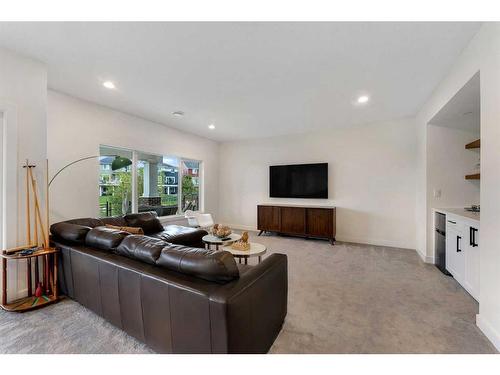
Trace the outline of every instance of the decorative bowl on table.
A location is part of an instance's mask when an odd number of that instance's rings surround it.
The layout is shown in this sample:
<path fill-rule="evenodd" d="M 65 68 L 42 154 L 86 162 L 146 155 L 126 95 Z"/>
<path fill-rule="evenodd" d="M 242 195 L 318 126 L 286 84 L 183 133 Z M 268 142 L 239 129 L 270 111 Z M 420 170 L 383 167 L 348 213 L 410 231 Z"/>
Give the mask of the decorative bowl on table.
<path fill-rule="evenodd" d="M 216 224 L 212 227 L 211 232 L 211 234 L 219 238 L 226 238 L 231 235 L 232 231 L 231 230 L 228 226 L 220 225 L 221 224 Z"/>

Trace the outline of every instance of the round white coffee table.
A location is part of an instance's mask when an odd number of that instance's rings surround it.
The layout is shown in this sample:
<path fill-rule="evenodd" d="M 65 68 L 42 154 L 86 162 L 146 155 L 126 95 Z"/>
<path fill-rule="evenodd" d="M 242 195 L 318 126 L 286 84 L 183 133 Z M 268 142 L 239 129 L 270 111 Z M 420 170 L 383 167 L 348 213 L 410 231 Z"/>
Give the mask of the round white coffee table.
<path fill-rule="evenodd" d="M 267 249 L 265 245 L 258 243 L 250 242 L 250 249 L 246 251 L 242 250 L 238 250 L 232 249 L 231 245 L 223 246 L 223 250 L 227 251 L 233 254 L 234 257 L 239 258 L 240 264 L 242 259 L 244 259 L 244 263 L 248 265 L 248 257 L 258 257 L 258 261 L 260 264 L 263 255 L 266 253 Z"/>
<path fill-rule="evenodd" d="M 222 239 L 218 237 L 211 234 L 206 235 L 202 237 L 202 240 L 205 244 L 208 249 L 210 249 L 211 245 L 215 245 L 216 250 L 218 250 L 220 245 L 227 245 L 232 244 L 232 243 L 241 239 L 241 235 L 234 233 L 233 233 L 227 237 Z"/>

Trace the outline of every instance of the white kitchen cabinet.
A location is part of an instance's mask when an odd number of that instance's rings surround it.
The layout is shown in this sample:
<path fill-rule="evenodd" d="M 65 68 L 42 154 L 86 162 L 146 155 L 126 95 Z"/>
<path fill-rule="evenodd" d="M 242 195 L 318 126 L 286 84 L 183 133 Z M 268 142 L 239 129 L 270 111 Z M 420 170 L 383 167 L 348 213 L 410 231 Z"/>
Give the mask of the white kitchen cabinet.
<path fill-rule="evenodd" d="M 465 268 L 464 283 L 462 284 L 467 291 L 477 300 L 479 300 L 480 263 L 479 240 L 479 223 L 470 221 L 465 223 L 465 230 L 467 238 L 465 245 Z"/>
<path fill-rule="evenodd" d="M 479 301 L 480 289 L 480 258 L 479 235 L 479 221 L 446 212 L 446 268 L 452 275 L 473 298 Z"/>
<path fill-rule="evenodd" d="M 465 280 L 465 268 L 464 235 L 464 226 L 463 222 L 460 218 L 453 215 L 447 215 L 446 220 L 446 268 L 460 284 L 463 284 Z"/>

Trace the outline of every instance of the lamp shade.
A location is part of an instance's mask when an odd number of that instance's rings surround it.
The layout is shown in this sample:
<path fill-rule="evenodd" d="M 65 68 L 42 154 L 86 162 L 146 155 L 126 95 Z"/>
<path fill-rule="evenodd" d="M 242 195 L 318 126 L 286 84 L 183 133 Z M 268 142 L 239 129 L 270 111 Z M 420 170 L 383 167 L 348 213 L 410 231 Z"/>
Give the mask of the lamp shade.
<path fill-rule="evenodd" d="M 128 166 L 132 164 L 132 161 L 129 159 L 124 157 L 118 156 L 116 156 L 112 163 L 111 168 L 113 171 L 121 169 Z"/>

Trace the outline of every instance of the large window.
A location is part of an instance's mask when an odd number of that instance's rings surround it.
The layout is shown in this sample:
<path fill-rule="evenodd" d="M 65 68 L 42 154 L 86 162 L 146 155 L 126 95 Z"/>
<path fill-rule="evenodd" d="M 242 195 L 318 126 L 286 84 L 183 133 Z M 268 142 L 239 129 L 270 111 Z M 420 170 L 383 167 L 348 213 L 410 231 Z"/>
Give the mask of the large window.
<path fill-rule="evenodd" d="M 100 181 L 100 211 L 101 217 L 119 215 L 130 212 L 138 212 L 155 211 L 160 216 L 169 216 L 183 213 L 187 210 L 197 211 L 201 209 L 200 200 L 200 171 L 201 161 L 189 160 L 174 156 L 163 156 L 137 151 L 123 150 L 106 146 L 101 146 Z M 122 156 L 135 161 L 135 165 L 116 171 L 112 171 L 111 165 L 115 155 Z M 134 192 L 131 186 L 135 187 Z"/>
<path fill-rule="evenodd" d="M 104 146 L 100 146 L 100 162 L 99 185 L 99 211 L 101 217 L 120 215 L 132 212 L 131 196 L 132 190 L 132 170 L 130 166 L 113 171 L 111 167 L 112 163 L 116 156 L 121 156 L 130 159 L 133 157 L 131 151 Z"/>

